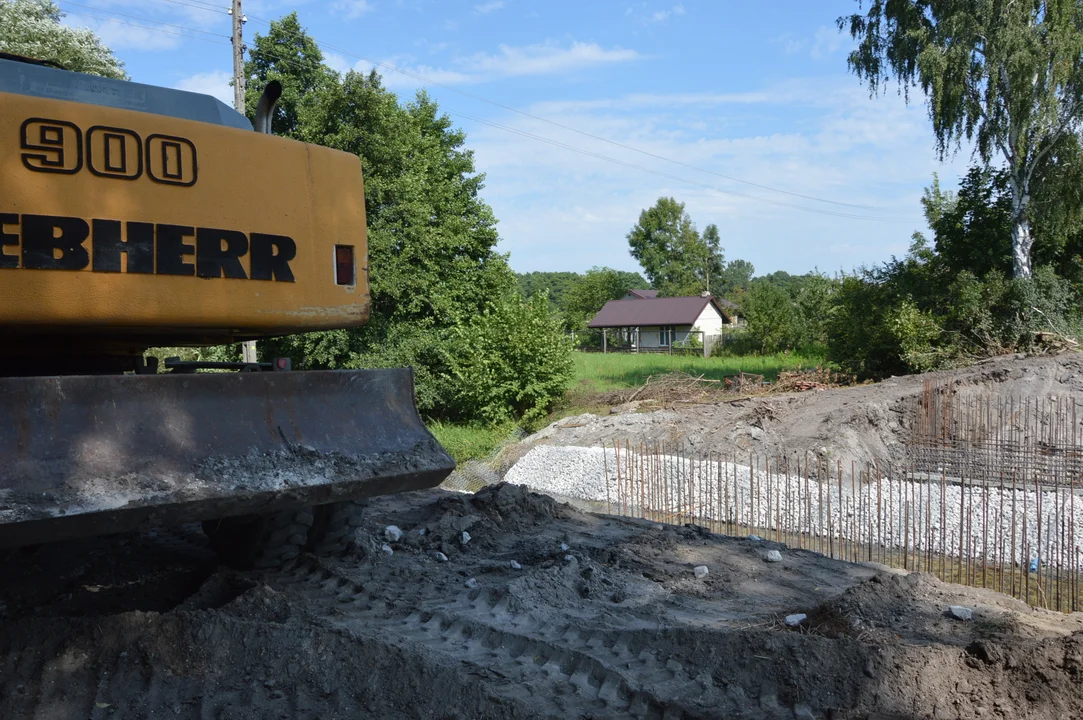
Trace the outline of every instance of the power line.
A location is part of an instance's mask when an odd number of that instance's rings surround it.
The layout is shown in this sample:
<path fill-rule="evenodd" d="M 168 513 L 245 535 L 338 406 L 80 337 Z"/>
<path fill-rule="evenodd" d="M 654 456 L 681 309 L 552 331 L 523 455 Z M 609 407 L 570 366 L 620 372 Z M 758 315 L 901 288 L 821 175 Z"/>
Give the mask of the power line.
<path fill-rule="evenodd" d="M 313 36 L 309 35 L 313 42 L 322 47 L 347 56 L 362 60 L 371 64 L 421 81 L 426 84 L 436 86 L 475 100 L 602 142 L 656 159 L 739 183 L 782 194 L 822 203 L 868 210 L 893 212 L 891 209 L 876 206 L 843 202 L 785 190 L 731 176 L 667 157 L 601 136 L 492 100 L 384 62 L 378 61 L 320 41 Z M 270 26 L 271 21 L 252 15 L 252 19 Z"/>
<path fill-rule="evenodd" d="M 727 195 L 815 214 L 852 219 L 879 222 L 912 224 L 914 220 L 886 218 L 848 213 L 819 208 L 812 208 L 769 198 L 765 198 L 737 191 L 720 188 L 712 185 L 633 163 L 628 162 L 599 153 L 581 148 L 556 140 L 480 118 L 464 113 L 444 108 L 445 112 L 507 132 L 617 165 Z M 279 56 L 269 52 L 257 49 L 249 49 L 250 54 L 258 54 L 291 67 L 300 67 L 296 60 Z"/>
<path fill-rule="evenodd" d="M 643 166 L 627 162 L 544 137 L 455 111 L 445 109 L 448 113 L 509 132 L 622 166 L 720 193 L 812 213 L 845 218 L 879 222 L 910 223 L 911 221 L 853 214 L 803 206 L 756 196 L 731 190 L 724 189 Z"/>
<path fill-rule="evenodd" d="M 481 119 L 463 113 L 448 111 L 455 115 L 517 135 L 628 168 L 728 195 L 811 213 L 829 216 L 878 222 L 901 223 L 912 223 L 913 220 L 895 219 L 854 214 L 809 207 L 725 189 L 625 161 L 491 121 Z M 858 208 L 879 209 L 871 206 L 842 203 L 786 191 L 733 178 L 645 151 L 548 120 L 426 78 L 390 65 L 372 60 L 326 43 L 321 43 L 313 36 L 307 35 L 317 45 L 448 89 L 454 92 L 605 142 L 682 166 L 765 189 L 821 202 Z M 74 12 L 70 14 L 84 15 L 98 19 L 132 25 L 149 30 L 214 42 L 220 41 L 172 32 L 167 30 L 128 23 L 110 18 L 102 18 L 84 13 Z M 143 18 L 136 18 L 192 32 L 198 32 L 226 39 L 223 35 Z M 250 54 L 260 54 L 292 66 L 294 61 L 257 49 L 249 49 Z M 252 15 L 253 20 L 269 25 L 270 21 Z M 80 5 L 69 0 L 60 0 L 69 4 Z M 136 17 L 120 13 L 113 13 L 127 17 Z M 179 0 L 164 0 L 180 4 Z"/>
<path fill-rule="evenodd" d="M 191 0 L 191 2 L 185 2 L 181 0 L 161 0 L 164 2 L 175 4 L 197 9 L 213 12 L 220 14 L 228 14 L 228 10 L 224 9 L 220 5 L 200 2 L 199 0 Z M 194 2 L 199 4 L 191 4 Z"/>
<path fill-rule="evenodd" d="M 153 23 L 167 27 L 179 29 L 189 32 L 200 33 L 215 37 L 228 39 L 228 36 L 199 29 L 167 23 L 159 20 L 142 17 L 98 7 L 85 5 L 71 0 L 58 0 L 58 2 L 68 5 L 84 8 L 141 21 Z M 92 15 L 72 11 L 68 14 L 85 15 L 89 17 L 95 17 Z M 97 18 L 102 20 L 115 21 L 111 18 Z"/>

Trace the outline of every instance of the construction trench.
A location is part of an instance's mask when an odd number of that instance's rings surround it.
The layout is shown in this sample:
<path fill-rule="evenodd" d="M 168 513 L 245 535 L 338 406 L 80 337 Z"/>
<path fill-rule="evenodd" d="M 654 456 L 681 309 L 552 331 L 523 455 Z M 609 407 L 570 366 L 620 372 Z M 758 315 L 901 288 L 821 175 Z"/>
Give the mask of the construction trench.
<path fill-rule="evenodd" d="M 497 482 L 505 466 L 476 494 L 439 489 L 373 498 L 350 551 L 332 560 L 305 556 L 277 571 L 239 572 L 221 566 L 196 526 L 184 526 L 0 552 L 0 715 L 4 718 L 516 718 L 613 717 L 696 718 L 1083 718 L 1083 614 L 1040 609 L 994 590 L 944 583 L 929 572 L 911 572 L 859 557 L 833 559 L 760 529 L 758 539 L 702 515 L 661 521 L 585 511 L 518 485 Z M 922 394 L 922 378 L 901 378 L 878 385 L 755 399 L 744 403 L 632 412 L 562 422 L 506 451 L 510 480 L 527 467 L 514 468 L 541 445 L 600 447 L 618 438 L 687 443 L 717 453 L 825 450 L 839 462 L 878 457 L 897 462 L 911 424 L 893 408 Z M 939 382 L 1013 396 L 1083 396 L 1083 365 L 1076 354 L 1051 358 L 1011 358 L 937 378 Z"/>

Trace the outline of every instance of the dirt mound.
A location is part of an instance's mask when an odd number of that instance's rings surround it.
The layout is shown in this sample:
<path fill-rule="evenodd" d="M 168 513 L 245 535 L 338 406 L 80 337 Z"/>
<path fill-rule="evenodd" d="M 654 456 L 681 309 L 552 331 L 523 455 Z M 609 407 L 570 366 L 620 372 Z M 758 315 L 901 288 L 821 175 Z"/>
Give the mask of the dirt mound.
<path fill-rule="evenodd" d="M 241 573 L 218 567 L 193 531 L 123 536 L 37 548 L 0 558 L 4 621 L 0 627 L 0 701 L 6 718 L 435 718 L 763 718 L 767 719 L 1070 718 L 1083 716 L 1083 617 L 1032 611 L 1003 596 L 867 566 L 842 563 L 766 541 L 721 537 L 694 525 L 679 527 L 586 514 L 520 488 L 502 485 L 472 496 L 435 491 L 374 499 L 352 554 L 331 561 L 307 557 L 280 571 Z M 972 607 L 974 620 L 961 622 L 943 614 L 950 604 Z M 804 612 L 808 620 L 790 628 L 782 618 Z M 404 533 L 390 542 L 385 531 L 393 523 Z M 770 549 L 782 552 L 782 562 L 765 562 Z M 152 593 L 140 576 L 154 577 Z"/>
<path fill-rule="evenodd" d="M 998 358 L 965 369 L 894 378 L 873 384 L 768 395 L 711 404 L 696 403 L 663 410 L 630 409 L 606 415 L 587 414 L 564 419 L 522 440 L 523 448 L 539 444 L 594 446 L 616 442 L 670 444 L 687 452 L 755 453 L 776 456 L 815 455 L 845 464 L 903 460 L 914 420 L 914 413 L 926 379 L 969 392 L 987 392 L 1004 396 L 1031 397 L 1074 397 L 1083 402 L 1083 353 L 1073 352 L 1055 356 L 1024 357 L 1015 355 Z"/>

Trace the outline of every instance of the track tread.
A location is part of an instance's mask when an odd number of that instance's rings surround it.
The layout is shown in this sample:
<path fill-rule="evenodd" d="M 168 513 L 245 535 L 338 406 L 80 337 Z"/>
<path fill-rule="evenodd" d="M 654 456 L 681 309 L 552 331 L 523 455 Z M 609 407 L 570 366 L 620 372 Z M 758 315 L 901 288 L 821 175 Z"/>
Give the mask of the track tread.
<path fill-rule="evenodd" d="M 358 640 L 377 639 L 382 642 L 407 642 L 446 655 L 483 673 L 510 679 L 496 690 L 514 698 L 526 692 L 549 713 L 558 716 L 573 712 L 607 712 L 637 717 L 694 718 L 704 716 L 689 707 L 705 690 L 688 676 L 673 671 L 648 652 L 633 654 L 629 647 L 636 637 L 635 631 L 624 631 L 610 651 L 597 633 L 567 625 L 553 626 L 510 611 L 505 600 L 496 598 L 486 589 L 478 589 L 456 602 L 435 607 L 403 606 L 388 587 L 373 584 L 377 591 L 368 591 L 361 583 L 334 573 L 313 557 L 269 579 L 271 585 L 304 598 L 303 604 L 320 622 Z M 636 666 L 635 684 L 619 666 Z"/>

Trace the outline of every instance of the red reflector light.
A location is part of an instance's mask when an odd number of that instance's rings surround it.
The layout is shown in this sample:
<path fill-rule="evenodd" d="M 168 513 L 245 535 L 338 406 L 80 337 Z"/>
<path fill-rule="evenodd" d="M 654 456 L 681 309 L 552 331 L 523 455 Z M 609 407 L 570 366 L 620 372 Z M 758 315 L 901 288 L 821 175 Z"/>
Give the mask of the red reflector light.
<path fill-rule="evenodd" d="M 353 246 L 349 246 L 335 245 L 336 284 L 341 285 L 352 285 L 356 284 L 355 275 L 354 254 L 354 250 Z"/>

